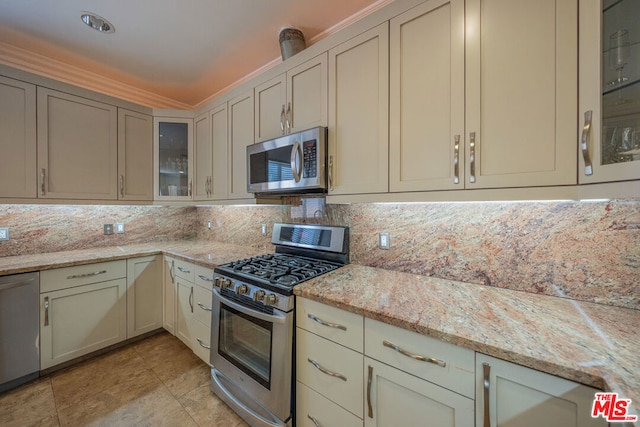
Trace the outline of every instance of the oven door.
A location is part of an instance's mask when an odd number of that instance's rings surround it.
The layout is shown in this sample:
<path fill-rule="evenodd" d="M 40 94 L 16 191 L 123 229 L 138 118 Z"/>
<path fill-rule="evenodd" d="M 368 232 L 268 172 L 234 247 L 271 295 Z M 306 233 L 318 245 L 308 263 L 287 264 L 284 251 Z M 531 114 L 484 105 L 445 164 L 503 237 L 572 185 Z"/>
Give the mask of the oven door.
<path fill-rule="evenodd" d="M 213 288 L 213 297 L 211 339 L 212 389 L 243 417 L 254 425 L 255 417 L 268 420 L 272 413 L 278 420 L 285 421 L 291 416 L 291 396 L 293 312 L 285 313 L 273 308 L 244 302 L 232 293 Z M 279 425 L 270 421 L 262 425 Z"/>

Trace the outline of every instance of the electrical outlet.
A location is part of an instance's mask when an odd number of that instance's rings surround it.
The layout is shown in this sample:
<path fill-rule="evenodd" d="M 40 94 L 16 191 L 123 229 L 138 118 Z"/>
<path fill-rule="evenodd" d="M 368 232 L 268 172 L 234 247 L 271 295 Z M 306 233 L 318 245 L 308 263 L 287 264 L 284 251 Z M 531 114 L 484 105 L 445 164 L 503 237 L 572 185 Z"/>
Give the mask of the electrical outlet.
<path fill-rule="evenodd" d="M 207 223 L 207 227 L 210 231 L 212 228 L 212 221 L 209 220 Z"/>
<path fill-rule="evenodd" d="M 104 224 L 104 234 L 106 235 L 110 235 L 114 233 L 114 229 L 113 224 Z"/>
<path fill-rule="evenodd" d="M 4 241 L 9 240 L 9 228 L 7 227 L 0 227 L 0 241 Z"/>
<path fill-rule="evenodd" d="M 379 248 L 384 249 L 389 249 L 390 247 L 390 238 L 389 233 L 385 232 L 381 232 L 380 234 L 379 232 Z"/>
<path fill-rule="evenodd" d="M 261 227 L 261 231 L 263 236 L 266 236 L 267 234 L 267 228 L 266 224 L 262 224 Z"/>
<path fill-rule="evenodd" d="M 115 226 L 115 233 L 118 234 L 123 234 L 125 231 L 125 224 L 123 223 L 116 223 Z"/>

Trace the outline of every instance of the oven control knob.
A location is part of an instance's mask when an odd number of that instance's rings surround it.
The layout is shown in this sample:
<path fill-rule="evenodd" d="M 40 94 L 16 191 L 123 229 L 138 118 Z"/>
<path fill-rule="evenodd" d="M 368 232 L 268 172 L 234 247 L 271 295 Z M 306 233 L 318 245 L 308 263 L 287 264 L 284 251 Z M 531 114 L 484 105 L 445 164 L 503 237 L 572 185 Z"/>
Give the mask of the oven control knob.
<path fill-rule="evenodd" d="M 223 279 L 221 283 L 221 288 L 228 288 L 232 287 L 233 284 L 231 280 L 229 279 Z"/>
<path fill-rule="evenodd" d="M 276 305 L 278 300 L 276 295 L 272 293 L 273 294 L 269 294 L 266 298 L 265 304 L 270 305 Z"/>
<path fill-rule="evenodd" d="M 222 286 L 223 278 L 221 277 L 216 277 L 214 281 L 214 287 L 216 287 L 221 288 Z"/>
<path fill-rule="evenodd" d="M 255 302 L 256 301 L 264 301 L 264 300 L 266 293 L 264 290 L 257 290 L 254 294 L 253 298 Z"/>
<path fill-rule="evenodd" d="M 241 284 L 237 286 L 235 290 L 236 294 L 244 295 L 248 293 L 249 291 L 248 286 L 245 284 Z"/>

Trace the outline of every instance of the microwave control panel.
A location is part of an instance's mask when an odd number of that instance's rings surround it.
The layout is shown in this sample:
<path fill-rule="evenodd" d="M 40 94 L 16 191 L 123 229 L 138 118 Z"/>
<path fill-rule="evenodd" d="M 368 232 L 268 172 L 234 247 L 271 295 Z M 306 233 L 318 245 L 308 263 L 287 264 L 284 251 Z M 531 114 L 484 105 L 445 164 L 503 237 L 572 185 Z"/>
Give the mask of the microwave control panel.
<path fill-rule="evenodd" d="M 317 140 L 313 139 L 314 140 L 303 141 L 303 157 L 304 161 L 303 170 L 303 178 L 313 178 L 317 177 Z"/>

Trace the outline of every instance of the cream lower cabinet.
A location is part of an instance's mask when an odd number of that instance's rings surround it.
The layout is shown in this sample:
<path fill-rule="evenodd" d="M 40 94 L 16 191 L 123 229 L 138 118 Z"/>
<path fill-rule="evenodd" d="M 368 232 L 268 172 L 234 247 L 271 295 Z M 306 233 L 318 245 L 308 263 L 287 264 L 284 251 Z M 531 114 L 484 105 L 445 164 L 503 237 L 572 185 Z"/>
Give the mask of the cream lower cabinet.
<path fill-rule="evenodd" d="M 177 285 L 175 279 L 175 259 L 167 256 L 163 256 L 163 289 L 162 293 L 163 321 L 163 328 L 175 336 L 176 312 Z"/>
<path fill-rule="evenodd" d="M 162 256 L 158 255 L 131 259 L 127 259 L 127 339 L 161 328 L 163 324 L 162 319 Z"/>
<path fill-rule="evenodd" d="M 127 336 L 126 260 L 41 271 L 40 315 L 41 353 L 41 366 L 43 370 L 125 340 Z"/>
<path fill-rule="evenodd" d="M 591 418 L 591 411 L 595 394 L 598 390 L 557 377 L 518 365 L 478 353 L 476 357 L 476 425 L 496 427 L 564 427 L 568 426 L 585 427 L 605 427 L 608 423 L 602 418 Z"/>

